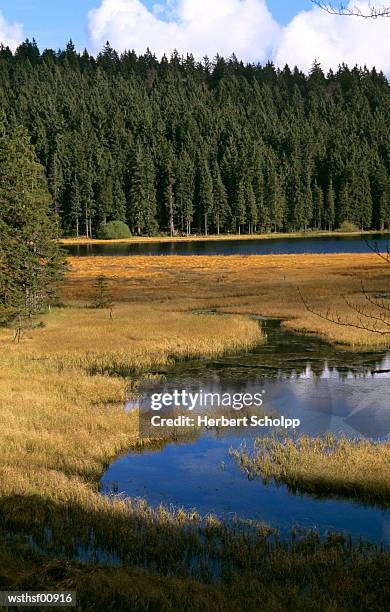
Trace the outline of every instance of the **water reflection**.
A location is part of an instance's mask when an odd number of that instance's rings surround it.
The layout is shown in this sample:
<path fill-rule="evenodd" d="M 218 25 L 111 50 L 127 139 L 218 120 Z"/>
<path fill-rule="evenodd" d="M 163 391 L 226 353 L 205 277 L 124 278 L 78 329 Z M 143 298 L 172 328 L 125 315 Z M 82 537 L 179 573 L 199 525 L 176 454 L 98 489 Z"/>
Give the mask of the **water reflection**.
<path fill-rule="evenodd" d="M 365 241 L 359 236 L 348 237 L 342 236 L 325 237 L 252 239 L 231 240 L 200 240 L 194 241 L 188 240 L 177 242 L 161 242 L 97 244 L 68 245 L 64 247 L 69 254 L 75 256 L 107 256 L 146 255 L 179 255 L 188 256 L 205 255 L 209 256 L 226 255 L 287 254 L 320 253 L 367 253 L 369 249 Z M 389 235 L 383 234 L 369 235 L 370 242 L 376 242 L 378 246 L 385 251 L 389 241 Z"/>
<path fill-rule="evenodd" d="M 248 353 L 217 360 L 180 362 L 173 369 L 164 371 L 165 381 L 158 383 L 159 393 L 183 389 L 193 392 L 201 390 L 213 393 L 249 393 L 264 392 L 264 412 L 301 419 L 300 432 L 314 436 L 330 432 L 337 435 L 342 433 L 352 437 L 362 436 L 373 439 L 386 439 L 390 430 L 389 371 L 390 359 L 386 354 L 360 354 L 341 351 L 313 337 L 298 336 L 283 330 L 276 321 L 267 323 L 268 343 Z M 169 444 L 157 452 L 131 453 L 119 459 L 109 468 L 102 481 L 103 488 L 115 487 L 129 495 L 143 497 L 153 505 L 163 504 L 195 508 L 203 514 L 213 512 L 227 519 L 233 515 L 264 521 L 287 535 L 293 524 L 318 528 L 320 532 L 343 531 L 357 538 L 361 536 L 372 541 L 390 543 L 390 512 L 341 499 L 317 499 L 311 496 L 291 494 L 285 486 L 263 485 L 259 480 L 248 481 L 229 457 L 229 448 L 239 446 L 245 438 L 249 445 L 255 436 L 269 434 L 269 429 L 229 428 L 217 430 L 201 430 L 192 440 L 184 439 Z M 147 398 L 156 388 L 145 383 L 143 391 Z M 129 402 L 128 410 L 135 405 Z"/>

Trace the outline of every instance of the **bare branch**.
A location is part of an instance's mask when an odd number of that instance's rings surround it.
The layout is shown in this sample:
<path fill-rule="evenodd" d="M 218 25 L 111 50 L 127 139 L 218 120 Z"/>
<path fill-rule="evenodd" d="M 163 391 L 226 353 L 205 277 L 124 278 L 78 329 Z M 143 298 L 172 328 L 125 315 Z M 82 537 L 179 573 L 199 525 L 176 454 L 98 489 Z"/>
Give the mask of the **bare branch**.
<path fill-rule="evenodd" d="M 352 6 L 341 3 L 337 5 L 331 2 L 327 2 L 320 0 L 311 0 L 313 4 L 332 15 L 351 16 L 355 16 L 367 19 L 376 19 L 382 17 L 390 17 L 390 6 L 371 6 L 369 3 L 369 11 L 364 13 L 359 6 Z"/>
<path fill-rule="evenodd" d="M 302 293 L 299 287 L 297 289 L 301 299 L 307 311 L 322 319 L 337 325 L 345 327 L 350 327 L 382 335 L 390 335 L 390 329 L 388 330 L 379 329 L 376 321 L 371 325 L 365 323 L 361 316 L 376 320 L 375 318 L 363 313 L 359 318 L 357 323 L 340 317 L 339 315 L 332 313 L 329 309 L 324 313 L 314 308 L 307 300 Z M 390 328 L 390 322 L 388 324 Z"/>
<path fill-rule="evenodd" d="M 367 291 L 364 285 L 363 281 L 361 281 L 362 294 L 369 303 L 378 309 L 390 312 L 390 305 L 385 303 L 383 299 L 375 298 L 377 297 L 372 297 Z"/>
<path fill-rule="evenodd" d="M 367 240 L 367 238 L 363 237 L 364 241 L 368 248 L 379 257 L 385 261 L 386 263 L 390 264 L 390 252 L 389 245 L 387 245 L 386 250 L 387 251 L 383 252 L 379 249 L 379 245 L 377 241 L 371 242 Z"/>
<path fill-rule="evenodd" d="M 301 300 L 307 311 L 322 319 L 337 325 L 341 326 L 354 328 L 382 335 L 390 335 L 390 305 L 383 300 L 372 296 L 367 292 L 362 279 L 361 284 L 362 295 L 368 304 L 377 310 L 366 309 L 362 306 L 353 302 L 347 297 L 343 295 L 342 298 L 347 305 L 355 314 L 355 320 L 353 321 L 340 317 L 340 315 L 333 313 L 329 309 L 324 313 L 314 308 L 303 295 L 299 287 L 298 290 Z M 362 238 L 370 250 L 376 255 L 388 264 L 390 264 L 390 248 L 388 244 L 385 252 L 381 250 L 377 241 L 369 242 L 362 234 Z"/>
<path fill-rule="evenodd" d="M 345 302 L 351 310 L 358 314 L 361 317 L 365 317 L 371 320 L 377 321 L 383 324 L 387 327 L 390 327 L 390 322 L 386 314 L 380 313 L 376 315 L 371 312 L 366 311 L 357 304 L 350 302 L 346 296 L 342 296 Z"/>

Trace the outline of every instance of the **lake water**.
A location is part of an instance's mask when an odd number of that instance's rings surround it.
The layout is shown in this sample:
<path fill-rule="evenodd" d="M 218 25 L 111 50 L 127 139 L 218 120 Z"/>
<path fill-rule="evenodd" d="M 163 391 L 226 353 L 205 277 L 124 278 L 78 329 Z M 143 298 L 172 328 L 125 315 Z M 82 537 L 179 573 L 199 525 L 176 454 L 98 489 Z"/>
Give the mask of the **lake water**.
<path fill-rule="evenodd" d="M 269 341 L 253 351 L 210 361 L 188 361 L 179 363 L 172 369 L 158 372 L 165 375 L 165 380 L 157 388 L 145 383 L 143 390 L 146 397 L 157 390 L 164 392 L 183 389 L 194 392 L 201 390 L 216 393 L 247 393 L 264 392 L 264 411 L 276 415 L 293 416 L 302 420 L 299 432 L 317 436 L 329 432 L 378 440 L 387 438 L 390 430 L 390 405 L 389 384 L 390 358 L 384 354 L 370 353 L 361 354 L 338 350 L 316 338 L 296 335 L 282 329 L 277 321 L 266 321 L 264 325 Z M 203 429 L 192 439 L 177 440 L 156 451 L 132 452 L 116 460 L 104 475 L 100 485 L 103 492 L 116 491 L 145 499 L 153 506 L 163 505 L 195 509 L 202 514 L 214 513 L 227 520 L 237 516 L 266 522 L 287 536 L 294 525 L 306 528 L 316 528 L 323 534 L 330 531 L 344 532 L 356 539 L 360 537 L 375 542 L 390 544 L 390 511 L 343 499 L 319 499 L 313 496 L 290 493 L 286 486 L 264 485 L 260 479 L 249 480 L 229 455 L 229 448 L 238 448 L 245 440 L 250 447 L 259 430 L 229 428 L 217 430 Z M 127 410 L 134 408 L 134 403 L 129 403 Z M 263 435 L 271 432 L 263 429 Z"/>
<path fill-rule="evenodd" d="M 67 245 L 65 248 L 69 255 L 78 256 L 107 256 L 178 255 L 183 256 L 246 255 L 325 253 L 363 253 L 371 251 L 366 241 L 360 236 L 347 237 L 342 235 L 329 237 L 293 238 L 222 240 L 206 240 L 171 242 L 94 244 L 82 245 Z M 368 237 L 370 245 L 377 244 L 380 249 L 385 251 L 390 243 L 390 234 L 375 234 Z"/>

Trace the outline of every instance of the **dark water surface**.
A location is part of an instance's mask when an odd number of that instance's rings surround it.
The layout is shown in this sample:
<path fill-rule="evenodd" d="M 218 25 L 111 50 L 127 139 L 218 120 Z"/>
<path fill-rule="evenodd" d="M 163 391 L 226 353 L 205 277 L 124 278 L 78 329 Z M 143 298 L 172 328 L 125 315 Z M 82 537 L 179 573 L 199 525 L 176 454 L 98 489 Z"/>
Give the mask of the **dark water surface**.
<path fill-rule="evenodd" d="M 237 255 L 298 254 L 311 253 L 315 254 L 326 253 L 363 253 L 371 251 L 366 241 L 361 236 L 336 236 L 324 237 L 293 238 L 222 240 L 205 240 L 172 242 L 95 244 L 81 245 L 68 245 L 64 247 L 71 256 L 91 256 L 180 255 L 188 256 Z M 390 234 L 375 234 L 367 237 L 371 245 L 377 244 L 380 249 L 385 251 L 390 243 Z"/>
<path fill-rule="evenodd" d="M 390 364 L 390 358 L 384 354 L 355 353 L 339 350 L 315 338 L 296 335 L 282 329 L 277 322 L 266 321 L 264 325 L 268 336 L 268 343 L 250 352 L 211 361 L 189 361 L 180 363 L 165 372 L 166 380 L 154 389 L 143 386 L 146 395 L 156 391 L 170 392 L 177 390 L 239 393 L 264 391 L 264 409 L 267 413 L 298 417 L 301 421 L 300 434 L 321 435 L 327 432 L 377 440 L 386 438 L 390 430 Z M 115 460 L 101 481 L 102 491 L 116 490 L 132 497 L 143 497 L 153 506 L 161 504 L 197 510 L 201 514 L 214 513 L 226 519 L 238 517 L 263 521 L 287 535 L 294 524 L 306 528 L 316 528 L 323 534 L 329 531 L 339 531 L 376 542 L 390 543 L 390 512 L 344 499 L 320 499 L 308 495 L 292 494 L 285 486 L 265 485 L 259 479 L 248 480 L 229 455 L 229 448 L 237 448 L 246 440 L 249 447 L 260 430 L 230 428 L 217 431 L 203 429 L 194 440 L 170 443 L 160 450 L 132 453 Z M 263 435 L 271 432 L 263 429 Z"/>

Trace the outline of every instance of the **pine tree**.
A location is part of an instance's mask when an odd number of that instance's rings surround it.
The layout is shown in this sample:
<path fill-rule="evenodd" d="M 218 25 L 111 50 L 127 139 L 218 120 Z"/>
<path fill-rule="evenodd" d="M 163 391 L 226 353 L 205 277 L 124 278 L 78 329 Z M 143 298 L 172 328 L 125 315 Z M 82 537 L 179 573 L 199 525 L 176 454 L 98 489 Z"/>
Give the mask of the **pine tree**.
<path fill-rule="evenodd" d="M 385 228 L 388 229 L 390 228 L 390 199 L 388 190 L 383 192 L 380 197 L 379 208 L 380 229 L 382 232 Z"/>
<path fill-rule="evenodd" d="M 214 221 L 217 233 L 219 236 L 221 228 L 225 226 L 229 213 L 229 208 L 227 194 L 218 166 L 216 164 L 213 174 L 213 204 L 212 208 Z"/>
<path fill-rule="evenodd" d="M 316 228 L 320 230 L 326 217 L 326 213 L 324 213 L 324 200 L 322 188 L 318 186 L 316 180 L 314 184 L 313 195 L 313 213 L 314 221 Z"/>
<path fill-rule="evenodd" d="M 349 218 L 345 220 L 351 221 L 357 225 L 362 229 L 366 229 L 371 227 L 372 217 L 372 202 L 370 184 L 367 171 L 363 168 L 357 166 L 355 160 L 354 164 L 354 168 L 351 172 L 348 195 L 349 201 Z"/>
<path fill-rule="evenodd" d="M 389 87 L 384 74 L 343 66 L 325 76 L 317 61 L 308 75 L 287 66 L 279 71 L 270 63 L 265 66 L 246 65 L 233 57 L 197 62 L 190 56 L 183 58 L 176 53 L 159 61 L 151 51 L 139 56 L 133 51 L 123 53 L 120 58 L 108 42 L 96 59 L 85 52 L 80 55 L 71 40 L 64 51 L 46 50 L 41 54 L 35 41 L 24 41 L 15 52 L 0 46 L 0 122 L 10 126 L 22 125 L 27 129 L 40 163 L 45 169 L 52 198 L 52 207 L 63 233 L 93 235 L 106 220 L 127 220 L 136 232 L 153 233 L 159 228 L 190 233 L 195 219 L 204 231 L 225 229 L 232 223 L 250 229 L 298 229 L 313 226 L 333 228 L 345 218 L 363 228 L 384 227 L 385 183 L 389 174 L 390 134 L 381 128 L 388 121 Z M 348 196 L 340 192 L 348 181 Z M 321 194 L 322 189 L 324 205 L 320 215 Z M 214 168 L 219 168 L 222 185 Z M 257 211 L 253 206 L 252 187 Z"/>
<path fill-rule="evenodd" d="M 139 235 L 145 232 L 152 235 L 156 229 L 156 201 L 155 178 L 155 171 L 153 161 L 149 153 L 144 151 L 139 145 L 136 151 L 132 170 L 130 186 L 130 203 L 128 215 L 130 226 L 133 232 Z"/>
<path fill-rule="evenodd" d="M 241 230 L 242 226 L 246 223 L 246 202 L 245 195 L 246 197 L 245 188 L 245 184 L 244 179 L 241 179 L 237 187 L 236 194 L 234 210 L 234 216 L 236 228 L 241 235 Z"/>
<path fill-rule="evenodd" d="M 339 228 L 343 222 L 348 222 L 353 221 L 353 218 L 351 209 L 350 196 L 349 184 L 347 181 L 341 188 L 339 194 L 338 208 L 339 210 L 338 218 L 338 222 Z"/>
<path fill-rule="evenodd" d="M 82 209 L 81 200 L 80 190 L 78 180 L 75 175 L 70 191 L 70 215 L 72 223 L 72 227 L 74 224 L 76 231 L 76 236 L 79 237 L 80 233 L 80 217 Z"/>
<path fill-rule="evenodd" d="M 255 196 L 257 209 L 257 214 L 256 216 L 257 220 L 253 227 L 255 233 L 257 231 L 258 225 L 264 229 L 267 230 L 271 224 L 270 219 L 270 207 L 266 204 L 265 199 L 265 185 L 263 172 L 261 168 L 258 168 L 256 172 L 255 177 L 253 181 L 253 188 Z"/>
<path fill-rule="evenodd" d="M 199 172 L 199 198 L 200 210 L 203 217 L 205 237 L 208 235 L 209 227 L 209 219 L 213 206 L 213 185 L 212 178 L 208 163 L 205 159 L 200 161 Z"/>
<path fill-rule="evenodd" d="M 303 186 L 303 192 L 302 196 L 303 200 L 303 214 L 302 212 L 303 220 L 303 225 L 305 232 L 310 226 L 312 221 L 313 215 L 313 196 L 311 186 L 311 177 L 308 171 L 304 177 Z"/>
<path fill-rule="evenodd" d="M 326 206 L 325 206 L 323 218 L 326 227 L 330 232 L 333 228 L 335 223 L 335 193 L 333 187 L 332 177 L 329 182 L 326 199 Z"/>
<path fill-rule="evenodd" d="M 113 304 L 113 300 L 108 281 L 107 277 L 103 275 L 99 275 L 93 283 L 94 294 L 92 304 L 93 308 L 101 309 L 106 308 L 112 308 Z"/>
<path fill-rule="evenodd" d="M 250 181 L 247 185 L 246 193 L 247 211 L 248 226 L 248 230 L 250 234 L 255 233 L 258 221 L 258 210 L 257 203 L 252 183 Z"/>
<path fill-rule="evenodd" d="M 0 308 L 2 321 L 18 316 L 30 317 L 45 310 L 55 296 L 55 284 L 61 278 L 62 264 L 61 253 L 54 239 L 57 234 L 56 226 L 50 216 L 51 199 L 43 167 L 37 161 L 33 148 L 25 131 L 21 128 L 17 128 L 10 133 L 1 132 L 0 137 L 0 172 L 2 179 L 0 186 L 0 223 L 1 237 L 0 260 Z"/>
<path fill-rule="evenodd" d="M 187 152 L 184 150 L 178 161 L 175 186 L 175 197 L 181 221 L 181 229 L 188 237 L 191 233 L 191 228 L 194 212 L 194 193 L 195 183 L 194 166 Z"/>

